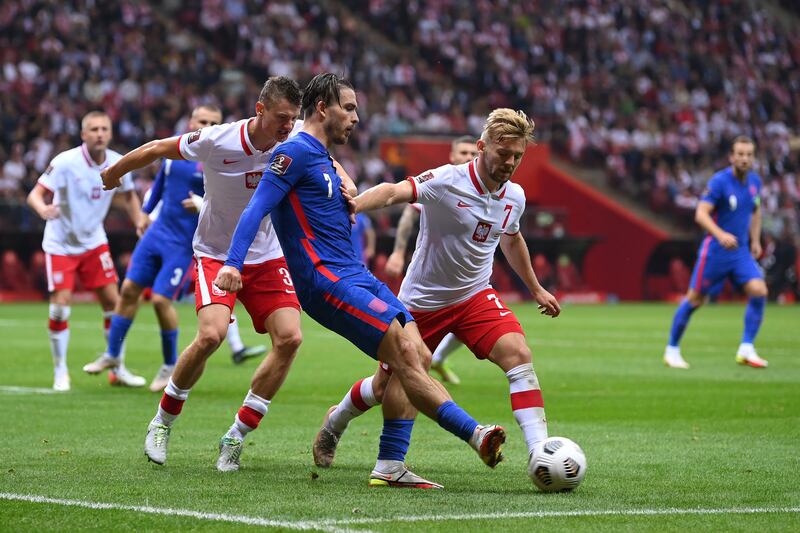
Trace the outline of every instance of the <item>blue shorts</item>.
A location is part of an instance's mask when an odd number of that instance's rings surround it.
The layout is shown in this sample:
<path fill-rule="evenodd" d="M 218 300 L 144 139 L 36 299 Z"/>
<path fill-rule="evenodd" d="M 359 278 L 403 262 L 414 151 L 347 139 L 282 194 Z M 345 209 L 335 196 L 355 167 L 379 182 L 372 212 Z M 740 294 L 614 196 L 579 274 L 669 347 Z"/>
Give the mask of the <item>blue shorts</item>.
<path fill-rule="evenodd" d="M 186 246 L 163 240 L 157 233 L 148 231 L 144 235 L 135 248 L 125 277 L 143 288 L 152 287 L 153 292 L 173 300 L 180 296 L 183 288 L 192 275 L 193 254 L 190 243 Z"/>
<path fill-rule="evenodd" d="M 706 237 L 701 244 L 690 282 L 690 288 L 696 292 L 705 295 L 716 295 L 722 290 L 725 280 L 729 278 L 740 288 L 753 279 L 763 279 L 763 275 L 756 261 L 745 247 L 740 247 L 734 250 L 727 250 L 721 249 L 716 244 L 712 244 L 711 237 Z"/>
<path fill-rule="evenodd" d="M 317 285 L 313 290 L 298 291 L 298 298 L 305 312 L 320 324 L 346 338 L 370 357 L 377 359 L 378 348 L 392 321 L 396 319 L 403 325 L 414 320 L 405 307 L 385 285 L 368 272 Z"/>

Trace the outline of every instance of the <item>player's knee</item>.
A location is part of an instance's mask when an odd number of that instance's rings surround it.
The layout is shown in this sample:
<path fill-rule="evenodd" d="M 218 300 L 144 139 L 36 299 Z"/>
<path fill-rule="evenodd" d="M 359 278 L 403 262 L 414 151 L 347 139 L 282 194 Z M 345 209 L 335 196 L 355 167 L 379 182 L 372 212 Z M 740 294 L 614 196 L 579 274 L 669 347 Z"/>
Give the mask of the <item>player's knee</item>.
<path fill-rule="evenodd" d="M 768 295 L 768 288 L 764 282 L 757 282 L 759 283 L 754 283 L 751 287 L 749 291 L 749 296 L 759 298 L 766 298 Z"/>
<path fill-rule="evenodd" d="M 129 305 L 135 304 L 137 302 L 141 292 L 137 287 L 127 282 L 123 284 L 121 291 L 120 296 L 124 304 Z"/>
<path fill-rule="evenodd" d="M 159 313 L 160 312 L 166 311 L 172 306 L 172 301 L 162 295 L 157 294 L 153 293 L 152 297 L 152 301 L 153 305 Z"/>
<path fill-rule="evenodd" d="M 397 346 L 399 363 L 405 368 L 413 367 L 422 364 L 420 360 L 420 355 L 414 342 L 404 336 L 398 340 Z M 428 367 L 430 364 L 430 359 L 428 356 Z"/>
<path fill-rule="evenodd" d="M 694 291 L 690 291 L 686 296 L 687 301 L 689 302 L 691 306 L 696 308 L 702 306 L 706 298 L 700 293 Z"/>
<path fill-rule="evenodd" d="M 216 350 L 221 345 L 225 338 L 225 332 L 213 327 L 206 327 L 199 329 L 195 342 L 200 350 L 208 356 Z"/>
<path fill-rule="evenodd" d="M 521 365 L 530 365 L 532 362 L 532 354 L 530 349 L 525 343 L 516 343 L 497 354 L 491 359 L 503 369 L 519 367 Z"/>
<path fill-rule="evenodd" d="M 283 354 L 295 354 L 301 345 L 303 340 L 301 331 L 298 329 L 292 329 L 272 335 L 272 342 L 274 351 Z"/>
<path fill-rule="evenodd" d="M 423 368 L 427 370 L 430 369 L 431 364 L 432 360 L 432 355 L 430 351 L 423 343 L 417 344 L 418 359 Z"/>

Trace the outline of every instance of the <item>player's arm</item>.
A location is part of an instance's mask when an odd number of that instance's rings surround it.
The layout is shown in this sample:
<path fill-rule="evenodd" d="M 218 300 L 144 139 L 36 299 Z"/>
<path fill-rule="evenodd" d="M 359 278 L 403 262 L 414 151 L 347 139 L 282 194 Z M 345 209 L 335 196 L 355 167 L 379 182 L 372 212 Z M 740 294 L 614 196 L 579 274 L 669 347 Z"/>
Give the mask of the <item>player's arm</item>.
<path fill-rule="evenodd" d="M 122 192 L 115 193 L 112 203 L 116 206 L 120 207 L 125 210 L 136 229 L 137 236 L 141 237 L 149 224 L 150 220 L 148 216 L 142 213 L 141 204 L 138 196 L 134 189 Z"/>
<path fill-rule="evenodd" d="M 369 211 L 397 204 L 410 202 L 416 200 L 414 184 L 409 180 L 405 180 L 396 184 L 384 183 L 375 186 L 365 191 L 354 198 L 355 213 Z"/>
<path fill-rule="evenodd" d="M 409 241 L 415 225 L 419 217 L 418 209 L 408 204 L 404 209 L 397 226 L 393 251 L 387 261 L 385 268 L 386 273 L 393 277 L 398 277 L 402 274 L 405 263 L 405 257 Z"/>
<path fill-rule="evenodd" d="M 761 227 L 762 223 L 760 201 L 756 206 L 752 215 L 751 223 L 749 232 L 750 240 L 750 251 L 754 258 L 758 259 L 762 255 L 761 238 Z"/>
<path fill-rule="evenodd" d="M 166 164 L 163 164 L 159 170 L 150 189 L 150 193 L 146 201 L 142 207 L 143 212 L 149 215 L 155 209 L 162 197 L 166 176 Z"/>
<path fill-rule="evenodd" d="M 48 202 L 48 198 L 52 196 L 52 192 L 42 185 L 37 183 L 27 197 L 27 204 L 36 212 L 38 216 L 44 220 L 52 220 L 60 217 L 60 211 L 57 205 Z"/>
<path fill-rule="evenodd" d="M 530 261 L 530 254 L 526 243 L 520 232 L 511 235 L 505 234 L 501 235 L 500 247 L 513 270 L 523 281 L 539 305 L 542 314 L 556 318 L 561 312 L 560 306 L 556 298 L 540 285 Z"/>
<path fill-rule="evenodd" d="M 695 216 L 695 220 L 704 230 L 717 239 L 720 244 L 726 249 L 734 249 L 738 246 L 738 242 L 735 236 L 725 231 L 717 225 L 712 216 L 714 205 L 708 201 L 702 200 L 697 205 Z"/>
<path fill-rule="evenodd" d="M 132 171 L 144 167 L 160 158 L 175 159 L 182 159 L 179 148 L 180 135 L 164 139 L 153 140 L 129 152 L 118 161 L 101 172 L 105 190 L 110 190 L 120 186 L 122 177 Z"/>

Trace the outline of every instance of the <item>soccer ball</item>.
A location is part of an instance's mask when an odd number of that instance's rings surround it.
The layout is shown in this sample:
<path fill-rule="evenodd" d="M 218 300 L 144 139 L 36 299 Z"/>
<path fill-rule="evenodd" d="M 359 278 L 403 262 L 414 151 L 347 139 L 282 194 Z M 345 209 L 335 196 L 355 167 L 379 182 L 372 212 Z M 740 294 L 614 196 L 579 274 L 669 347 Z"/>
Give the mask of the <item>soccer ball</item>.
<path fill-rule="evenodd" d="M 538 443 L 530 457 L 528 468 L 528 473 L 535 486 L 543 492 L 555 492 L 570 491 L 578 487 L 585 475 L 587 467 L 586 459 L 583 451 L 576 443 L 569 439 L 562 437 L 550 437 Z"/>

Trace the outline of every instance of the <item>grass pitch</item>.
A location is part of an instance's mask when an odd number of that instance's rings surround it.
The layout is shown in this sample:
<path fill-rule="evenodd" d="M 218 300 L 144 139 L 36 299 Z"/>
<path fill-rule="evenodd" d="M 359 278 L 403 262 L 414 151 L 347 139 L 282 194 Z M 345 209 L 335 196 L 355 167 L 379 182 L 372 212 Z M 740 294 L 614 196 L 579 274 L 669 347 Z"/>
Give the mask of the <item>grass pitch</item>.
<path fill-rule="evenodd" d="M 450 359 L 463 384 L 449 389 L 456 400 L 480 421 L 503 424 L 509 433 L 504 462 L 490 471 L 465 444 L 422 416 L 415 426 L 408 463 L 418 473 L 445 485 L 443 492 L 367 488 L 367 480 L 376 455 L 382 417 L 376 408 L 354 422 L 341 442 L 333 469 L 315 469 L 309 449 L 327 407 L 337 402 L 355 380 L 373 372 L 375 364 L 347 342 L 305 318 L 305 340 L 295 366 L 259 429 L 248 438 L 240 473 L 222 474 L 215 471 L 216 447 L 247 390 L 256 361 L 234 367 L 225 345 L 210 361 L 173 431 L 166 467 L 148 464 L 142 453 L 143 435 L 160 397 L 148 391 L 110 388 L 103 377 L 86 376 L 80 369 L 103 349 L 100 311 L 94 304 L 73 306 L 69 355 L 73 391 L 65 394 L 47 394 L 52 378 L 44 305 L 0 305 L 0 414 L 0 530 L 191 530 L 254 529 L 338 531 L 568 530 L 726 530 L 797 531 L 800 521 L 800 307 L 770 306 L 756 346 L 771 365 L 766 371 L 746 368 L 733 363 L 741 332 L 743 305 L 708 306 L 695 315 L 683 343 L 684 357 L 693 365 L 690 371 L 669 370 L 660 363 L 674 307 L 665 305 L 567 306 L 559 319 L 544 319 L 528 304 L 514 307 L 527 333 L 546 403 L 550 434 L 570 437 L 584 447 L 588 462 L 587 476 L 577 492 L 557 495 L 536 493 L 526 475 L 526 449 L 509 407 L 507 380 L 499 369 L 461 349 Z M 150 379 L 160 365 L 160 341 L 151 308 L 143 307 L 128 339 L 128 366 Z M 181 347 L 192 339 L 194 324 L 193 308 L 181 305 Z M 243 320 L 241 329 L 248 343 L 264 342 Z"/>

